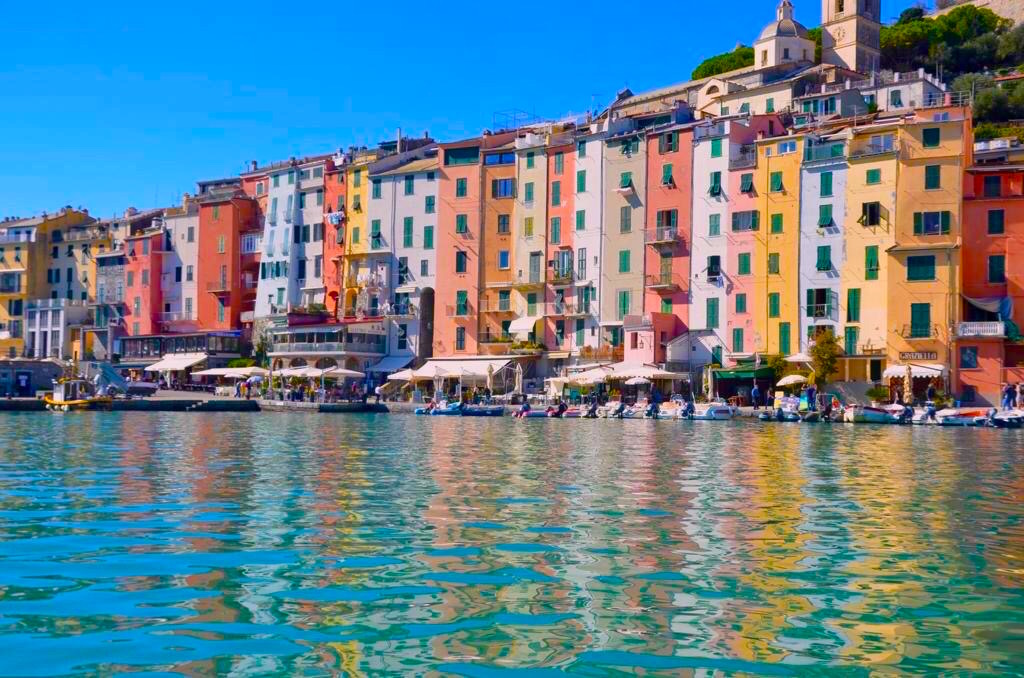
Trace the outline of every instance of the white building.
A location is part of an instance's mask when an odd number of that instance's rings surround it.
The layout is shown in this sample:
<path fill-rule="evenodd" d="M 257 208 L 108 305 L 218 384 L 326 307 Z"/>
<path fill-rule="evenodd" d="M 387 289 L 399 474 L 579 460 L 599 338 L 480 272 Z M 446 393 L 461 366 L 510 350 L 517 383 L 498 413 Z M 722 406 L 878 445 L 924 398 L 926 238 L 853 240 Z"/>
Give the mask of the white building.
<path fill-rule="evenodd" d="M 815 54 L 815 42 L 809 38 L 807 29 L 794 19 L 794 8 L 791 0 L 781 0 L 776 11 L 776 20 L 766 25 L 754 45 L 755 57 L 755 68 L 769 68 L 788 63 L 813 63 Z"/>
<path fill-rule="evenodd" d="M 846 208 L 847 164 L 845 139 L 838 136 L 820 138 L 808 137 L 801 173 L 800 220 L 800 350 L 807 350 L 809 341 L 818 332 L 830 329 L 837 338 L 842 336 L 845 304 L 840 298 L 841 276 L 845 260 L 845 241 L 843 226 L 846 222 Z"/>
<path fill-rule="evenodd" d="M 601 294 L 602 254 L 601 250 L 604 207 L 604 165 L 602 161 L 604 133 L 598 124 L 592 124 L 589 129 L 583 129 L 576 139 L 575 164 L 577 175 L 583 173 L 583 191 L 575 190 L 575 216 L 573 226 L 573 242 L 576 249 L 575 291 L 576 309 L 584 323 L 584 341 L 582 346 L 597 348 L 600 343 L 600 332 L 599 313 L 601 306 Z M 577 178 L 574 188 L 578 188 L 581 182 Z"/>
<path fill-rule="evenodd" d="M 199 219 L 198 204 L 186 197 L 182 207 L 166 210 L 163 219 L 167 248 L 167 253 L 162 257 L 161 290 L 163 305 L 159 316 L 161 332 L 193 331 L 197 329 L 197 291 L 196 278 L 198 263 Z"/>
<path fill-rule="evenodd" d="M 25 314 L 25 353 L 27 357 L 71 359 L 70 347 L 75 333 L 71 328 L 77 328 L 79 333 L 89 318 L 89 310 L 85 301 L 55 298 L 31 300 L 28 302 Z"/>

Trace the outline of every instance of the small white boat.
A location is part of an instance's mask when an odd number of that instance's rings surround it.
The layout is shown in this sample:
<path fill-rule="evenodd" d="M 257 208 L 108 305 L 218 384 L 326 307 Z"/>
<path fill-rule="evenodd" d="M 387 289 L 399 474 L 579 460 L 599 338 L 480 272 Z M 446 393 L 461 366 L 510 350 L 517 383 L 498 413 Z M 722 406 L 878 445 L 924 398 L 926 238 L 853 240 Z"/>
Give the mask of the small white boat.
<path fill-rule="evenodd" d="M 694 413 L 692 417 L 693 420 L 720 421 L 731 420 L 735 414 L 734 408 L 727 403 L 722 398 L 708 403 L 696 404 Z"/>
<path fill-rule="evenodd" d="M 843 416 L 844 421 L 848 423 L 896 424 L 900 423 L 900 417 L 886 408 L 873 407 L 856 404 L 852 404 L 846 407 Z"/>
<path fill-rule="evenodd" d="M 936 418 L 939 426 L 961 427 L 974 426 L 978 425 L 979 419 L 984 420 L 987 416 L 987 410 L 978 408 L 946 408 L 936 412 Z"/>

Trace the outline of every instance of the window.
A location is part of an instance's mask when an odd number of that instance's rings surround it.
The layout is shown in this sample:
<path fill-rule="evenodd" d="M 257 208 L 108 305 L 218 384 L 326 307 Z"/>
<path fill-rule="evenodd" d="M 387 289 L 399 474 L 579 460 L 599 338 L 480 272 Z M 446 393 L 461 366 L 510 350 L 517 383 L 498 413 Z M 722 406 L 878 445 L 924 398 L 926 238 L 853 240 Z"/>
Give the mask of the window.
<path fill-rule="evenodd" d="M 225 253 L 226 249 L 226 243 L 225 236 L 222 235 L 218 237 L 217 244 L 217 252 L 221 254 Z"/>
<path fill-rule="evenodd" d="M 1005 265 L 1005 255 L 990 255 L 988 258 L 988 282 L 995 284 L 1002 284 L 1006 282 Z"/>
<path fill-rule="evenodd" d="M 779 155 L 782 155 L 791 153 L 795 153 L 797 149 L 797 145 L 796 141 L 782 141 L 777 146 L 777 151 Z"/>
<path fill-rule="evenodd" d="M 455 312 L 457 316 L 463 316 L 468 315 L 468 292 L 464 290 L 458 290 L 456 296 L 456 307 Z"/>
<path fill-rule="evenodd" d="M 850 288 L 847 292 L 847 322 L 860 323 L 861 292 L 860 288 Z"/>
<path fill-rule="evenodd" d="M 936 190 L 941 188 L 941 166 L 937 165 L 929 165 L 925 167 L 925 190 Z"/>
<path fill-rule="evenodd" d="M 381 232 L 381 220 L 376 219 L 371 221 L 371 248 L 378 248 L 383 246 L 383 240 Z"/>
<path fill-rule="evenodd" d="M 780 318 L 780 293 L 773 292 L 768 294 L 768 314 L 769 318 Z"/>
<path fill-rule="evenodd" d="M 468 215 L 464 214 L 457 214 L 456 217 L 456 226 L 455 231 L 459 234 L 463 234 L 468 233 Z"/>
<path fill-rule="evenodd" d="M 183 271 L 181 266 L 176 266 L 174 273 L 175 278 L 175 282 L 182 282 L 182 277 Z"/>
<path fill-rule="evenodd" d="M 844 351 L 846 355 L 857 355 L 857 348 L 859 336 L 859 329 L 856 327 L 846 327 L 844 331 Z"/>
<path fill-rule="evenodd" d="M 719 326 L 719 299 L 713 297 L 706 300 L 706 329 L 717 329 Z"/>
<path fill-rule="evenodd" d="M 561 224 L 560 217 L 552 217 L 550 224 L 550 243 L 554 245 L 560 244 Z"/>
<path fill-rule="evenodd" d="M 620 174 L 619 188 L 624 189 L 632 187 L 633 184 L 632 179 L 632 173 L 628 171 Z"/>
<path fill-rule="evenodd" d="M 710 178 L 709 195 L 715 197 L 720 196 L 722 192 L 721 187 L 721 171 L 717 171 L 710 174 Z"/>
<path fill-rule="evenodd" d="M 747 298 L 745 293 L 739 293 L 735 295 L 735 307 L 736 313 L 741 314 L 745 314 L 747 311 Z"/>
<path fill-rule="evenodd" d="M 929 338 L 931 335 L 931 315 L 930 311 L 931 305 L 928 303 L 915 303 L 911 305 L 911 317 L 910 338 Z"/>
<path fill-rule="evenodd" d="M 712 357 L 712 363 L 720 366 L 723 364 L 722 347 L 720 346 L 714 346 L 711 351 Z"/>
<path fill-rule="evenodd" d="M 744 349 L 744 333 L 742 328 L 734 328 L 732 332 L 732 349 L 733 353 L 743 353 Z"/>
<path fill-rule="evenodd" d="M 316 205 L 318 206 L 322 206 L 324 202 L 324 193 L 323 189 L 318 189 L 315 191 Z"/>
<path fill-rule="evenodd" d="M 404 195 L 414 195 L 414 175 L 404 175 Z"/>
<path fill-rule="evenodd" d="M 304 209 L 306 206 L 306 192 L 298 192 L 298 209 Z"/>
<path fill-rule="evenodd" d="M 739 112 L 741 114 L 746 114 L 750 112 L 750 104 L 747 102 L 745 102 L 740 105 Z"/>
<path fill-rule="evenodd" d="M 925 128 L 922 133 L 922 142 L 924 148 L 937 148 L 941 142 L 941 132 L 939 128 Z"/>
<path fill-rule="evenodd" d="M 630 273 L 630 250 L 619 250 L 619 264 L 618 269 L 619 273 Z"/>
<path fill-rule="evenodd" d="M 617 319 L 622 320 L 625 316 L 629 314 L 631 305 L 631 292 L 628 290 L 621 290 L 617 292 Z"/>
<path fill-rule="evenodd" d="M 561 203 L 561 181 L 553 181 L 551 185 L 551 206 L 559 206 Z"/>
<path fill-rule="evenodd" d="M 621 147 L 621 154 L 628 156 L 635 154 L 639 152 L 639 138 L 634 138 L 622 142 Z"/>
<path fill-rule="evenodd" d="M 355 169 L 353 172 L 353 178 L 352 185 L 357 188 L 361 186 L 361 169 Z"/>
<path fill-rule="evenodd" d="M 524 202 L 529 203 L 533 202 L 534 198 L 534 182 L 527 182 L 524 186 Z"/>
<path fill-rule="evenodd" d="M 507 165 L 515 163 L 515 154 L 510 152 L 503 152 L 499 153 L 494 153 L 485 156 L 484 164 L 489 166 L 500 165 Z"/>
<path fill-rule="evenodd" d="M 902 108 L 903 105 L 902 100 L 902 94 L 901 90 L 896 89 L 890 91 L 890 106 L 893 108 Z"/>
<path fill-rule="evenodd" d="M 718 158 L 722 157 L 723 153 L 723 144 L 721 138 L 715 138 L 711 140 L 710 158 Z"/>
<path fill-rule="evenodd" d="M 661 184 L 664 186 L 674 186 L 673 171 L 673 167 L 671 163 L 667 163 L 662 166 L 662 171 Z"/>
<path fill-rule="evenodd" d="M 497 230 L 498 234 L 506 234 L 510 233 L 510 215 L 506 214 L 499 214 L 497 222 Z"/>
<path fill-rule="evenodd" d="M 749 231 L 754 231 L 759 230 L 759 212 L 755 211 L 743 211 L 732 213 L 732 229 L 734 232 Z"/>
<path fill-rule="evenodd" d="M 780 258 L 778 253 L 769 253 L 768 258 L 768 273 L 771 275 L 780 275 Z"/>
<path fill-rule="evenodd" d="M 740 191 L 743 193 L 752 193 L 754 190 L 754 177 L 753 173 L 745 173 L 741 175 L 741 180 Z"/>
<path fill-rule="evenodd" d="M 678 132 L 668 132 L 659 136 L 659 153 L 677 152 L 678 148 Z"/>
<path fill-rule="evenodd" d="M 515 191 L 515 180 L 511 178 L 507 178 L 503 179 L 494 179 L 491 183 L 491 192 L 492 198 L 509 198 L 514 197 Z"/>
<path fill-rule="evenodd" d="M 578 170 L 576 174 L 576 193 L 582 193 L 586 191 L 586 170 Z"/>
<path fill-rule="evenodd" d="M 707 279 L 715 279 L 721 277 L 721 257 L 718 255 L 712 255 L 707 257 Z"/>
<path fill-rule="evenodd" d="M 466 178 L 456 178 L 456 198 L 466 197 L 468 193 L 468 182 Z"/>
<path fill-rule="evenodd" d="M 554 156 L 554 174 L 559 175 L 563 174 L 564 168 L 564 152 L 556 152 Z"/>
<path fill-rule="evenodd" d="M 578 157 L 582 158 L 586 157 L 586 140 L 577 140 L 577 153 Z"/>
<path fill-rule="evenodd" d="M 880 268 L 879 248 L 876 244 L 865 248 L 865 280 L 878 280 Z"/>
<path fill-rule="evenodd" d="M 501 270 L 506 270 L 510 268 L 510 254 L 508 250 L 498 250 L 498 268 Z"/>
<path fill-rule="evenodd" d="M 784 356 L 790 354 L 791 350 L 791 326 L 789 322 L 779 323 L 779 351 Z"/>
<path fill-rule="evenodd" d="M 584 230 L 585 228 L 586 215 L 585 210 L 577 210 L 575 214 L 575 226 L 576 230 Z"/>
<path fill-rule="evenodd" d="M 978 348 L 974 346 L 962 346 L 960 349 L 960 369 L 977 369 L 979 365 L 978 356 Z"/>
<path fill-rule="evenodd" d="M 433 249 L 434 245 L 434 227 L 430 225 L 424 226 L 423 237 L 423 249 L 428 250 Z"/>
<path fill-rule="evenodd" d="M 820 197 L 832 197 L 833 193 L 833 172 L 824 172 L 821 174 L 820 191 Z"/>
<path fill-rule="evenodd" d="M 528 238 L 533 237 L 534 233 L 534 217 L 525 217 L 524 220 L 524 236 Z"/>
<path fill-rule="evenodd" d="M 739 253 L 738 258 L 737 275 L 751 275 L 751 253 Z"/>
<path fill-rule="evenodd" d="M 907 281 L 933 281 L 936 277 L 935 255 L 923 255 L 921 256 L 907 256 Z"/>
<path fill-rule="evenodd" d="M 818 227 L 827 228 L 833 226 L 833 206 L 830 204 L 825 204 L 823 205 L 819 205 L 819 212 Z"/>
<path fill-rule="evenodd" d="M 709 217 L 709 236 L 719 236 L 721 233 L 721 225 L 720 227 L 721 215 L 719 214 L 710 214 Z"/>
<path fill-rule="evenodd" d="M 353 227 L 351 230 L 351 244 L 360 244 L 360 227 Z"/>
<path fill-rule="evenodd" d="M 1000 176 L 984 176 L 983 194 L 985 198 L 1000 197 L 1002 192 L 1002 180 Z"/>
<path fill-rule="evenodd" d="M 420 266 L 420 275 L 424 277 L 429 276 L 429 260 L 425 259 L 421 259 Z"/>
<path fill-rule="evenodd" d="M 586 279 L 587 263 L 587 252 L 586 248 L 578 248 L 577 253 L 577 279 L 582 280 Z M 584 293 L 585 295 L 590 288 L 584 288 Z"/>
<path fill-rule="evenodd" d="M 290 185 L 295 183 L 295 174 L 294 170 L 287 172 L 288 185 L 289 183 Z"/>
<path fill-rule="evenodd" d="M 620 233 L 626 233 L 631 231 L 631 219 L 632 209 L 628 206 L 622 206 L 620 209 Z"/>
<path fill-rule="evenodd" d="M 272 178 L 274 188 L 275 187 L 279 187 L 280 185 L 280 176 L 282 175 L 274 175 Z"/>
<path fill-rule="evenodd" d="M 944 235 L 950 232 L 951 213 L 948 211 L 940 212 L 918 212 L 914 213 L 914 235 Z"/>
<path fill-rule="evenodd" d="M 426 214 L 431 214 L 435 213 L 435 196 L 429 195 L 425 197 L 425 201 L 424 210 Z"/>
<path fill-rule="evenodd" d="M 771 234 L 782 234 L 784 231 L 783 214 L 779 213 L 771 214 L 771 223 L 770 230 Z"/>
<path fill-rule="evenodd" d="M 987 220 L 987 231 L 989 235 L 997 235 L 1005 233 L 1005 211 L 1002 209 L 992 209 L 988 211 Z"/>
<path fill-rule="evenodd" d="M 881 169 L 870 169 L 866 171 L 866 185 L 876 185 L 881 183 Z"/>
<path fill-rule="evenodd" d="M 141 273 L 141 286 L 148 286 L 150 281 L 150 272 L 148 269 L 144 269 Z M 59 269 L 58 272 L 58 278 L 57 282 L 59 282 Z M 69 283 L 71 282 L 69 274 Z"/>
<path fill-rule="evenodd" d="M 770 191 L 774 193 L 782 192 L 784 190 L 783 183 L 783 173 L 780 171 L 770 173 Z"/>
<path fill-rule="evenodd" d="M 466 331 L 465 327 L 456 327 L 455 349 L 458 351 L 464 351 L 466 347 L 465 343 Z"/>
<path fill-rule="evenodd" d="M 187 265 L 185 272 L 185 280 L 188 282 L 192 282 L 194 278 L 194 270 L 193 265 Z"/>
<path fill-rule="evenodd" d="M 189 243 L 193 243 L 195 240 L 195 227 L 190 225 L 187 229 L 186 241 Z"/>
<path fill-rule="evenodd" d="M 455 273 L 467 273 L 468 256 L 466 252 L 462 251 L 456 251 L 455 264 Z"/>
<path fill-rule="evenodd" d="M 819 272 L 830 272 L 832 269 L 831 250 L 831 246 L 817 246 L 817 258 L 816 267 Z"/>
<path fill-rule="evenodd" d="M 534 168 L 535 164 L 535 151 L 528 151 L 526 154 L 526 168 L 530 169 Z"/>
<path fill-rule="evenodd" d="M 414 222 L 412 217 L 405 217 L 403 220 L 403 247 L 410 248 L 408 247 L 413 247 L 413 238 Z"/>
<path fill-rule="evenodd" d="M 862 203 L 862 214 L 859 221 L 863 226 L 876 226 L 880 225 L 881 219 L 881 206 L 879 202 L 872 202 L 868 203 Z"/>

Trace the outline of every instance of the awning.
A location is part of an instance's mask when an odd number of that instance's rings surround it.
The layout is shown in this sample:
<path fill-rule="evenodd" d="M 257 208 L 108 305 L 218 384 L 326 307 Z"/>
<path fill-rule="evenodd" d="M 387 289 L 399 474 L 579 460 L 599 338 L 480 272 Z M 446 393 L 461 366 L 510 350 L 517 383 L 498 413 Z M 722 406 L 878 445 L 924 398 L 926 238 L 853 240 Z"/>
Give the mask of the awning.
<path fill-rule="evenodd" d="M 144 368 L 144 371 L 153 372 L 170 372 L 181 371 L 206 360 L 208 356 L 204 353 L 183 353 L 181 354 L 165 354 L 161 360 Z"/>
<path fill-rule="evenodd" d="M 388 381 L 412 381 L 414 377 L 413 376 L 413 370 L 409 369 L 406 369 L 390 374 L 387 378 Z"/>
<path fill-rule="evenodd" d="M 541 318 L 538 316 L 524 316 L 512 320 L 509 327 L 508 332 L 518 338 L 522 335 L 526 335 L 533 331 L 536 323 Z"/>
<path fill-rule="evenodd" d="M 770 378 L 774 376 L 774 370 L 770 367 L 762 367 L 756 369 L 752 367 L 739 367 L 727 369 L 717 369 L 713 371 L 716 379 L 741 379 Z"/>
<path fill-rule="evenodd" d="M 377 363 L 367 369 L 368 372 L 375 372 L 389 374 L 401 369 L 405 367 L 413 360 L 413 356 L 387 356 Z"/>
<path fill-rule="evenodd" d="M 927 378 L 942 377 L 946 375 L 947 369 L 944 365 L 934 364 L 915 364 L 911 366 L 912 376 L 916 378 Z M 907 365 L 891 365 L 883 371 L 883 378 L 905 377 L 907 369 Z"/>
<path fill-rule="evenodd" d="M 599 383 L 609 380 L 647 379 L 652 380 L 670 380 L 677 381 L 690 379 L 688 374 L 669 372 L 651 364 L 622 362 L 609 365 L 600 366 L 569 378 L 572 383 L 587 384 Z"/>
<path fill-rule="evenodd" d="M 507 359 L 484 359 L 482 360 L 430 360 L 423 366 L 413 372 L 414 380 L 430 380 L 438 376 L 453 379 L 473 380 L 486 379 L 489 366 L 495 375 L 510 364 L 511 360 Z"/>

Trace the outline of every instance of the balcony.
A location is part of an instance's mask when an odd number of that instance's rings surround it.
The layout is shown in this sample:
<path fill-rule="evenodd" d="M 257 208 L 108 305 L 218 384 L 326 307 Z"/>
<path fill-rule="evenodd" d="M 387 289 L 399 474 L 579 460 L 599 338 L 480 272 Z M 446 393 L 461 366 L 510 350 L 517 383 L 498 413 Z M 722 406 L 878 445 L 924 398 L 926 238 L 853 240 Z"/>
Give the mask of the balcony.
<path fill-rule="evenodd" d="M 383 355 L 386 351 L 384 336 L 372 341 L 359 341 L 348 338 L 344 341 L 338 342 L 311 342 L 277 343 L 273 345 L 269 355 L 276 355 L 299 356 L 304 355 L 321 356 L 350 353 L 375 354 Z"/>
<path fill-rule="evenodd" d="M 899 143 L 894 140 L 893 141 L 884 143 L 870 143 L 858 145 L 850 150 L 849 155 L 849 159 L 856 159 L 892 153 L 899 154 Z"/>
<path fill-rule="evenodd" d="M 17 232 L 8 232 L 0 233 L 0 244 L 19 243 L 27 243 L 35 241 L 34 235 L 34 231 L 19 231 Z"/>
<path fill-rule="evenodd" d="M 414 318 L 418 313 L 418 309 L 414 303 L 407 302 L 393 304 L 385 303 L 382 307 L 383 316 L 393 318 Z"/>
<path fill-rule="evenodd" d="M 525 290 L 542 288 L 545 282 L 543 277 L 540 272 L 532 272 L 527 275 L 520 273 L 512 280 L 512 286 L 518 289 Z"/>
<path fill-rule="evenodd" d="M 705 126 L 697 126 L 694 130 L 694 138 L 699 141 L 705 139 L 715 137 L 722 137 L 726 135 L 726 126 L 724 122 L 719 122 Z"/>
<path fill-rule="evenodd" d="M 343 286 L 347 288 L 355 288 L 378 289 L 388 287 L 387 275 L 372 274 L 364 272 L 354 275 L 350 274 L 338 279 L 343 281 Z"/>
<path fill-rule="evenodd" d="M 505 344 L 514 342 L 513 336 L 507 332 L 497 332 L 488 330 L 481 333 L 478 340 L 480 344 Z"/>
<path fill-rule="evenodd" d="M 519 312 L 515 305 L 513 304 L 511 299 L 483 299 L 480 304 L 480 313 L 503 313 L 518 314 Z"/>
<path fill-rule="evenodd" d="M 930 340 L 939 338 L 939 327 L 936 325 L 918 325 L 908 324 L 899 329 L 898 333 L 902 338 L 910 340 Z"/>
<path fill-rule="evenodd" d="M 651 229 L 645 229 L 644 234 L 645 245 L 656 245 L 671 246 L 683 241 L 678 227 L 674 226 L 664 226 Z"/>
<path fill-rule="evenodd" d="M 559 269 L 553 268 L 549 270 L 548 283 L 553 286 L 563 286 L 570 285 L 574 279 L 574 270 L 570 268 L 566 269 Z"/>
<path fill-rule="evenodd" d="M 445 308 L 446 317 L 451 318 L 469 318 L 473 313 L 473 309 L 470 303 L 463 304 L 447 305 Z"/>
<path fill-rule="evenodd" d="M 729 161 L 729 170 L 735 170 L 755 167 L 757 163 L 757 151 L 756 147 L 750 147 L 744 146 L 740 148 L 739 152 L 732 156 Z"/>
<path fill-rule="evenodd" d="M 214 293 L 229 293 L 232 289 L 230 282 L 225 279 L 220 280 L 207 283 L 207 292 Z"/>
<path fill-rule="evenodd" d="M 816 304 L 805 307 L 807 317 L 817 320 L 835 320 L 834 313 L 837 307 L 832 304 Z"/>
<path fill-rule="evenodd" d="M 1006 336 L 1005 323 L 1001 321 L 994 321 L 992 322 L 965 322 L 957 324 L 957 338 L 1002 338 Z"/>
<path fill-rule="evenodd" d="M 680 290 L 680 284 L 677 276 L 670 273 L 659 273 L 645 276 L 645 285 L 647 288 L 657 292 L 674 292 Z"/>
<path fill-rule="evenodd" d="M 841 160 L 845 158 L 846 154 L 846 147 L 844 143 L 838 142 L 813 146 L 809 146 L 805 148 L 804 159 L 804 163 L 810 163 L 833 160 Z"/>
<path fill-rule="evenodd" d="M 350 319 L 381 318 L 385 315 L 384 307 L 380 306 L 374 306 L 361 305 L 353 307 L 345 307 L 342 312 L 342 318 Z"/>

